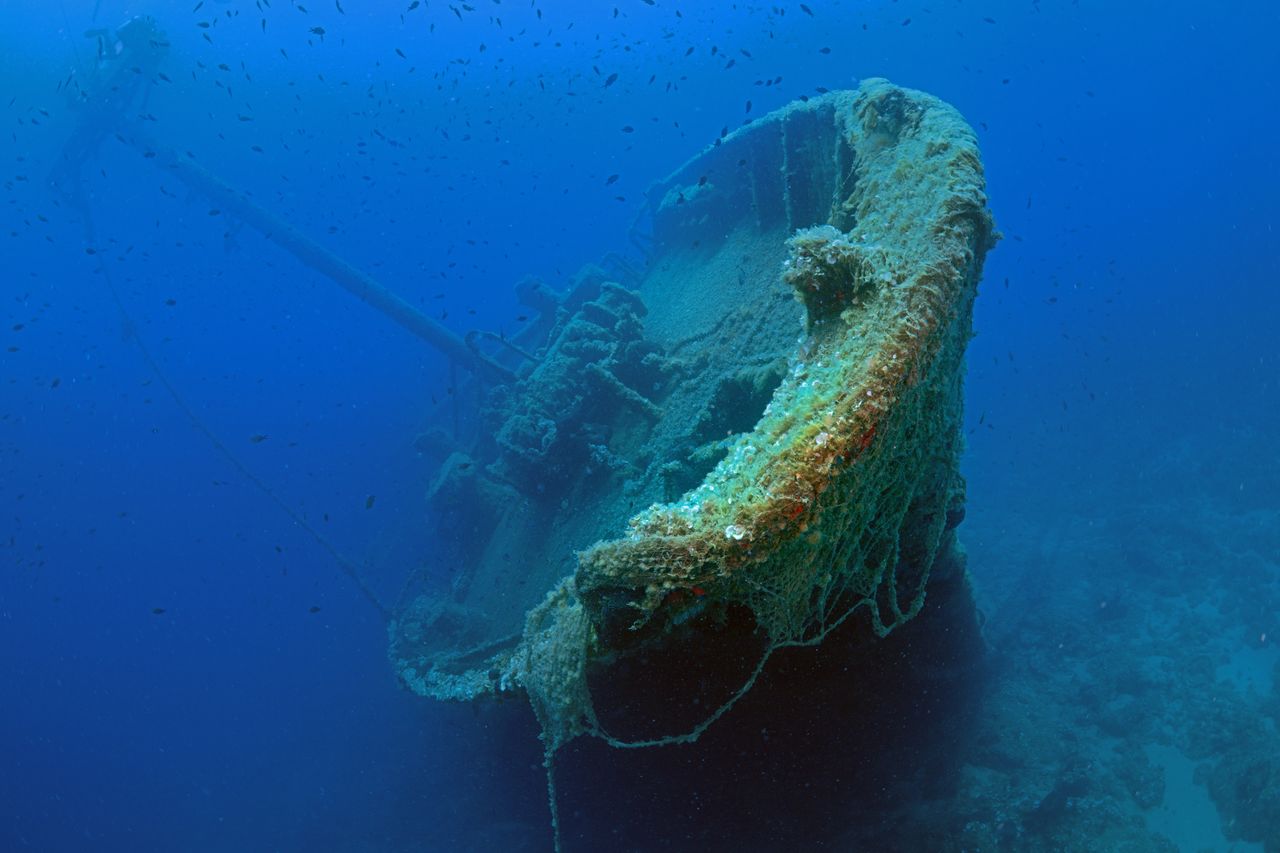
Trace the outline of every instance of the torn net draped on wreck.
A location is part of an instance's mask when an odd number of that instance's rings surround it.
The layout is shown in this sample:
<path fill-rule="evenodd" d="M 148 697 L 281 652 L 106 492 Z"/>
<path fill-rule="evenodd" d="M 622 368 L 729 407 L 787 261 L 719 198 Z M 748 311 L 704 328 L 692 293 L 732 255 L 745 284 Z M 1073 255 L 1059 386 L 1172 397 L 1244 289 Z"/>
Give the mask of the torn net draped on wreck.
<path fill-rule="evenodd" d="M 613 254 L 560 287 L 526 279 L 518 292 L 534 316 L 521 334 L 498 341 L 476 341 L 515 378 L 478 389 L 476 423 L 423 435 L 418 446 L 440 463 L 429 489 L 429 518 L 455 565 L 451 588 L 405 597 L 390 626 L 390 657 L 404 685 L 423 696 L 457 701 L 521 693 L 534 705 L 549 751 L 586 732 L 623 747 L 693 740 L 751 686 L 774 648 L 816 643 L 844 621 L 864 618 L 880 637 L 920 612 L 932 572 L 964 572 L 955 530 L 963 516 L 964 484 L 960 474 L 963 361 L 983 259 L 996 240 L 975 136 L 951 106 L 876 78 L 858 88 L 792 104 L 727 136 L 650 189 L 633 237 L 644 261 Z M 670 717 L 635 728 L 609 712 L 619 682 L 659 672 L 665 659 L 700 665 L 713 655 L 720 664 L 692 697 L 672 688 Z"/>

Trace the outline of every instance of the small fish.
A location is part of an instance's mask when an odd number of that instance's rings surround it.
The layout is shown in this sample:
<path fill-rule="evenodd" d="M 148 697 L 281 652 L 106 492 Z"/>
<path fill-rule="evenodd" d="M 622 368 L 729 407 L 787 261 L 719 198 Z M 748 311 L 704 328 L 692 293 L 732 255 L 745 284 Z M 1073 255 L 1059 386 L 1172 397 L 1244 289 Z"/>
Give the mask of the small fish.
<path fill-rule="evenodd" d="M 812 17 L 815 16 L 813 12 L 806 4 L 802 3 L 798 6 L 804 13 Z"/>
<path fill-rule="evenodd" d="M 267 440 L 269 436 L 265 434 L 255 434 L 249 438 L 251 443 L 257 444 Z"/>
<path fill-rule="evenodd" d="M 374 505 L 376 498 L 377 497 L 373 495 L 368 495 L 365 501 L 365 510 L 371 509 Z"/>
<path fill-rule="evenodd" d="M 320 612 L 322 608 L 313 605 L 309 609 L 308 613 L 314 614 Z"/>
<path fill-rule="evenodd" d="M 613 174 L 608 177 L 606 181 L 606 185 L 612 185 L 620 178 L 620 174 Z"/>
<path fill-rule="evenodd" d="M 161 615 L 165 613 L 167 609 L 160 607 L 156 607 L 151 609 L 152 615 Z"/>
<path fill-rule="evenodd" d="M 607 88 L 614 84 L 618 78 L 618 73 L 615 72 L 609 75 L 604 84 L 604 87 Z"/>

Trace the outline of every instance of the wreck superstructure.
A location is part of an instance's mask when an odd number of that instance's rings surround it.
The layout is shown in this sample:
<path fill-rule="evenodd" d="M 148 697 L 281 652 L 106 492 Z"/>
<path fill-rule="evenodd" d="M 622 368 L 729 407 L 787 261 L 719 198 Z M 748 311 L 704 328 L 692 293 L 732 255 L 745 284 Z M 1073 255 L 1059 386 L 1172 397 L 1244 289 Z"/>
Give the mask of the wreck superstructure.
<path fill-rule="evenodd" d="M 542 311 L 542 319 L 507 358 L 518 380 L 489 393 L 485 429 L 468 447 L 451 450 L 430 490 L 435 513 L 479 535 L 459 537 L 459 576 L 449 596 L 422 596 L 406 605 L 391 625 L 391 658 L 406 686 L 428 697 L 470 700 L 517 690 L 533 701 L 550 750 L 581 733 L 594 733 L 619 746 L 693 740 L 742 695 L 779 646 L 816 644 L 845 620 L 863 618 L 882 636 L 920 612 L 935 569 L 964 571 L 954 532 L 963 516 L 964 485 L 960 473 L 963 360 L 983 258 L 995 239 L 975 137 L 954 110 L 932 97 L 878 79 L 782 109 L 731 134 L 650 189 L 649 266 L 587 269 L 563 293 L 538 282 L 523 284 L 524 301 Z M 628 733 L 611 731 L 602 703 L 613 676 L 730 635 L 740 638 L 735 683 L 709 687 L 688 714 L 673 695 L 670 728 Z"/>

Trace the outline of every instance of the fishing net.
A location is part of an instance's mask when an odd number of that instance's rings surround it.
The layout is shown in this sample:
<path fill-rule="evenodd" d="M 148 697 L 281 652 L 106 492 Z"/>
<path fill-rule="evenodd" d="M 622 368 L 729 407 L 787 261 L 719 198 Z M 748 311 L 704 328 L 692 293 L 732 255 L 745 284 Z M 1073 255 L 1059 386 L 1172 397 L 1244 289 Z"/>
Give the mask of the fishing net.
<path fill-rule="evenodd" d="M 401 610 L 391 629 L 393 663 L 410 688 L 435 698 L 469 699 L 516 690 L 528 695 L 542 726 L 548 755 L 579 734 L 593 733 L 620 747 L 692 741 L 751 688 L 773 649 L 819 643 L 838 626 L 861 613 L 881 637 L 920 612 L 934 566 L 947 562 L 963 512 L 964 484 L 960 474 L 963 360 L 983 258 L 995 239 L 975 136 L 953 109 L 928 95 L 869 79 L 860 88 L 794 104 L 726 137 L 649 190 L 650 231 L 637 239 L 651 259 L 643 273 L 596 269 L 551 305 L 558 318 L 518 383 L 490 400 L 490 417 L 501 443 L 476 441 L 462 470 L 456 460 L 432 491 L 471 501 L 489 490 L 480 518 L 487 537 L 470 556 L 477 566 L 447 599 L 420 596 Z M 694 724 L 649 737 L 619 737 L 602 725 L 591 689 L 631 655 L 676 644 L 696 648 L 717 631 L 746 618 L 754 638 L 745 676 Z"/>

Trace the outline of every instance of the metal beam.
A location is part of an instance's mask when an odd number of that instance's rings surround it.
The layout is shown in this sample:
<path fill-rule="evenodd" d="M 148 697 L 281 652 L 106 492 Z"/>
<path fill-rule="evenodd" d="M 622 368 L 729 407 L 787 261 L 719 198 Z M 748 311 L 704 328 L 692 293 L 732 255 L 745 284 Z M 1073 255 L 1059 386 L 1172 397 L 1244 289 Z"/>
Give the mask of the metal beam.
<path fill-rule="evenodd" d="M 463 339 L 369 276 L 253 200 L 246 194 L 186 156 L 157 146 L 140 131 L 124 137 L 159 167 L 183 181 L 187 186 L 211 199 L 219 208 L 251 225 L 267 238 L 292 254 L 305 265 L 324 275 L 366 303 L 377 309 L 457 363 L 491 379 L 511 383 L 516 377 L 512 371 L 469 346 Z"/>

